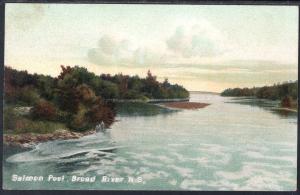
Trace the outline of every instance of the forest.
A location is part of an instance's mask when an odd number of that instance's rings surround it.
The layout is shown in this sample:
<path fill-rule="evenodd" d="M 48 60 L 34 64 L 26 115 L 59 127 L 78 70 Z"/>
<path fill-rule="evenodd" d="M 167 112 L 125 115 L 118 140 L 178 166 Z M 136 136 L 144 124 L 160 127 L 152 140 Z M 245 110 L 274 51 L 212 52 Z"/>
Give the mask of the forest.
<path fill-rule="evenodd" d="M 4 90 L 4 129 L 23 131 L 35 129 L 46 129 L 51 126 L 65 126 L 71 130 L 78 131 L 84 131 L 90 129 L 96 125 L 103 121 L 106 127 L 109 127 L 114 121 L 116 114 L 115 104 L 110 99 L 138 99 L 144 101 L 151 99 L 189 98 L 189 92 L 181 86 L 176 84 L 170 84 L 167 78 L 163 82 L 159 82 L 155 76 L 149 70 L 145 79 L 138 76 L 123 75 L 122 73 L 114 75 L 106 74 L 97 75 L 89 71 L 85 68 L 77 66 L 71 67 L 62 65 L 60 74 L 56 77 L 47 76 L 39 74 L 31 74 L 26 71 L 22 71 L 16 70 L 10 67 L 5 67 Z M 29 115 L 25 116 L 16 113 L 14 107 L 31 107 Z"/>
<path fill-rule="evenodd" d="M 289 108 L 293 108 L 297 109 L 298 105 L 298 79 L 297 81 L 278 83 L 271 86 L 256 87 L 250 88 L 231 88 L 224 90 L 221 94 L 221 96 L 229 96 L 233 97 L 248 96 L 253 96 L 257 98 L 273 100 L 280 100 L 280 106 L 283 107 Z"/>

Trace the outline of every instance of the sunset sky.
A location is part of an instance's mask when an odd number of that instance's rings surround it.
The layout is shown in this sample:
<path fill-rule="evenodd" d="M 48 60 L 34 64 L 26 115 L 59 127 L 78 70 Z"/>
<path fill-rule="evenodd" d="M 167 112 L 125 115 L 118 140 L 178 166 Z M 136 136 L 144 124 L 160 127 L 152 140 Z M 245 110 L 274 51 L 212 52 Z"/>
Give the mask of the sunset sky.
<path fill-rule="evenodd" d="M 161 80 L 167 77 L 171 83 L 178 83 L 190 90 L 219 92 L 228 87 L 251 87 L 297 79 L 298 65 L 298 8 L 294 6 L 268 6 L 176 5 L 119 5 L 49 4 L 6 4 L 5 33 L 5 64 L 19 70 L 27 70 L 32 73 L 41 73 L 56 76 L 60 71 L 60 65 L 80 65 L 98 74 L 103 73 L 120 73 L 145 77 L 148 68 Z"/>

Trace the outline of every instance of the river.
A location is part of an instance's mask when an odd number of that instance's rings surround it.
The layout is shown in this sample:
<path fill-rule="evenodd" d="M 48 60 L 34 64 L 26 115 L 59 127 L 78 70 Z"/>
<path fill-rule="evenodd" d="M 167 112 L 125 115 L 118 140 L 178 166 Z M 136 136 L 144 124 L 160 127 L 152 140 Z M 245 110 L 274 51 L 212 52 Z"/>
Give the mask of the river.
<path fill-rule="evenodd" d="M 296 190 L 297 154 L 297 115 L 292 113 L 282 113 L 271 110 L 278 103 L 248 98 L 232 98 L 206 93 L 191 93 L 191 101 L 210 103 L 210 105 L 202 109 L 194 110 L 184 110 L 176 112 L 163 112 L 158 114 L 146 115 L 137 113 L 133 115 L 118 115 L 117 120 L 107 132 L 88 136 L 75 140 L 58 140 L 39 144 L 33 149 L 26 151 L 20 151 L 10 148 L 5 149 L 3 173 L 4 189 L 82 189 L 125 190 Z M 39 182 L 16 182 L 11 180 L 13 174 L 22 175 L 44 176 L 44 180 Z M 71 181 L 72 175 L 88 177 L 96 176 L 96 181 L 92 183 Z M 62 182 L 47 182 L 48 175 L 60 176 L 64 175 L 66 179 Z M 120 182 L 101 182 L 103 176 L 110 178 L 125 178 Z M 128 177 L 135 180 L 128 183 Z"/>

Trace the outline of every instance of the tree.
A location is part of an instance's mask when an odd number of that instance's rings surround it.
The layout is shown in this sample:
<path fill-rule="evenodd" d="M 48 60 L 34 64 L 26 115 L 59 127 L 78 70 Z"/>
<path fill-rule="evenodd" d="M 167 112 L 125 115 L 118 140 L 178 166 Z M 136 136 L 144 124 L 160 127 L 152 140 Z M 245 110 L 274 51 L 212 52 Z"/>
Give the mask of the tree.
<path fill-rule="evenodd" d="M 96 92 L 98 93 L 96 94 L 104 98 L 105 99 L 111 99 L 118 98 L 119 96 L 119 89 L 117 85 L 116 84 L 109 81 L 102 81 L 101 85 L 97 88 Z"/>
<path fill-rule="evenodd" d="M 50 120 L 54 120 L 56 116 L 57 112 L 57 111 L 56 107 L 52 103 L 45 100 L 39 100 L 41 101 L 37 102 L 31 110 L 31 116 L 35 119 Z"/>
<path fill-rule="evenodd" d="M 94 125 L 104 122 L 106 128 L 107 127 L 108 127 L 114 122 L 115 114 L 114 110 L 112 109 L 107 105 L 103 104 L 104 103 L 100 101 L 102 100 L 97 100 L 93 106 L 91 108 L 86 114 L 87 117 L 88 115 L 89 122 Z"/>
<path fill-rule="evenodd" d="M 65 75 L 70 74 L 72 70 L 73 69 L 69 66 L 66 66 L 66 67 L 63 65 L 61 65 L 61 68 L 62 70 L 59 76 L 58 75 L 58 79 L 64 79 Z"/>
<path fill-rule="evenodd" d="M 95 101 L 96 97 L 95 93 L 94 92 L 89 86 L 85 84 L 82 84 L 78 86 L 77 85 L 76 90 L 77 96 L 80 101 L 81 102 L 85 104 L 91 105 L 89 104 L 91 104 Z"/>

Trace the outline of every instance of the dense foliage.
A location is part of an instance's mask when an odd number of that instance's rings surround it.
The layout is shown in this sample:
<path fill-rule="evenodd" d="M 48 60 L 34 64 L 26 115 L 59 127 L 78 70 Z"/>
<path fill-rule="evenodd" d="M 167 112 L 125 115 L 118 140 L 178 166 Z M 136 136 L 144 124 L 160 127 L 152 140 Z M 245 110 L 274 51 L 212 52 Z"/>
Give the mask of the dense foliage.
<path fill-rule="evenodd" d="M 85 68 L 76 66 L 75 67 L 61 66 L 61 73 L 55 78 L 49 76 L 34 74 L 30 74 L 26 71 L 19 71 L 5 66 L 5 79 L 4 98 L 6 105 L 25 106 L 32 106 L 30 113 L 30 120 L 58 122 L 65 124 L 71 129 L 80 131 L 88 129 L 103 121 L 106 127 L 110 126 L 113 122 L 115 117 L 115 109 L 113 104 L 108 102 L 113 99 L 136 99 L 145 100 L 150 99 L 179 98 L 186 98 L 190 95 L 187 90 L 177 84 L 173 85 L 169 83 L 167 79 L 162 83 L 158 82 L 155 76 L 153 76 L 149 70 L 146 78 L 141 78 L 138 76 L 131 76 L 120 74 L 112 76 L 108 74 L 96 75 Z"/>
<path fill-rule="evenodd" d="M 137 75 L 131 77 L 127 75 L 118 74 L 113 76 L 107 74 L 103 74 L 99 77 L 104 81 L 115 84 L 117 87 L 117 91 L 116 96 L 109 98 L 132 99 L 164 99 L 181 98 L 185 98 L 189 97 L 189 93 L 186 89 L 181 86 L 176 84 L 174 85 L 170 84 L 166 78 L 162 83 L 158 82 L 156 76 L 153 76 L 149 70 L 146 78 L 141 78 Z"/>
<path fill-rule="evenodd" d="M 235 97 L 242 96 L 254 96 L 258 98 L 268 99 L 273 100 L 280 100 L 281 102 L 281 106 L 284 107 L 292 107 L 296 108 L 297 107 L 298 95 L 298 81 L 294 81 L 296 82 L 286 82 L 278 84 L 274 84 L 273 86 L 255 87 L 251 88 L 238 88 L 228 89 L 224 90 L 221 94 L 223 96 L 231 96 Z"/>

